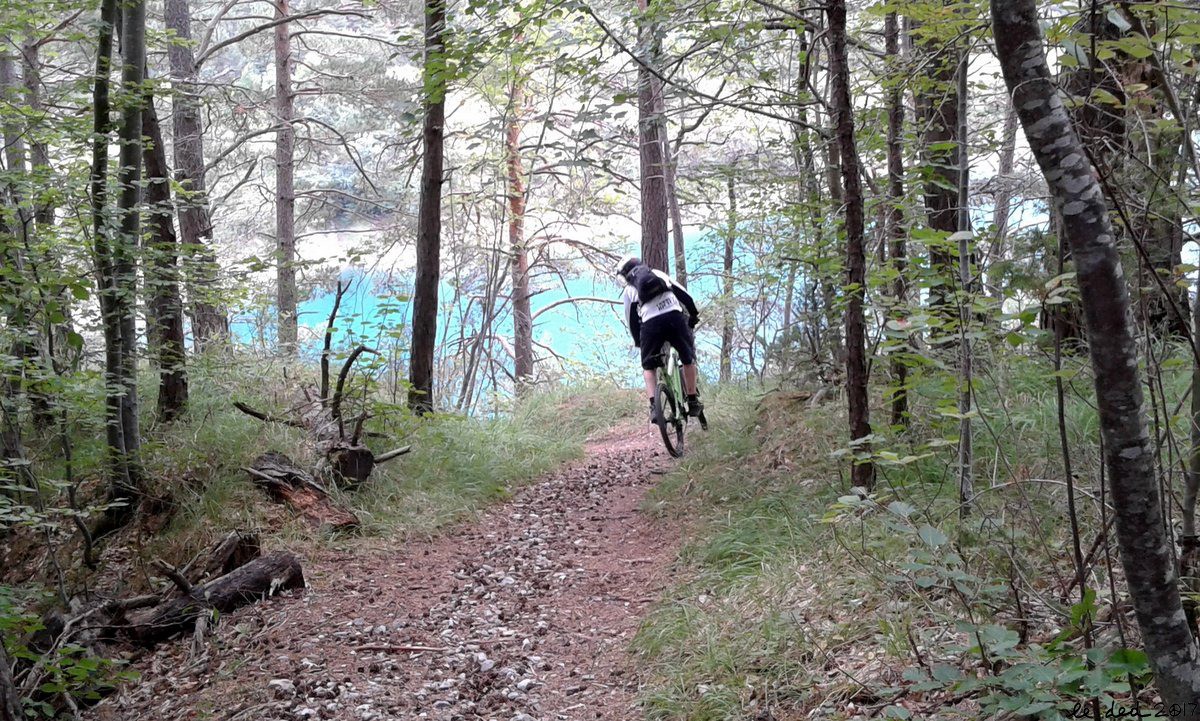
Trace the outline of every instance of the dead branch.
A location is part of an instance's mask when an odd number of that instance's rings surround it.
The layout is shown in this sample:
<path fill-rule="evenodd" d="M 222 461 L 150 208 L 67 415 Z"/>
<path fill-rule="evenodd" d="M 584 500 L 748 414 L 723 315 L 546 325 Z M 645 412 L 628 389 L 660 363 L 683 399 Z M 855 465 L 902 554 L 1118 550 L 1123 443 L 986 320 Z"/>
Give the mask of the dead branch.
<path fill-rule="evenodd" d="M 405 446 L 376 456 L 374 460 L 377 465 L 405 454 L 409 453 L 411 450 L 411 446 Z"/>
<path fill-rule="evenodd" d="M 328 400 L 329 386 L 329 360 L 334 326 L 341 302 L 349 284 L 343 285 L 339 279 L 336 288 L 336 292 L 333 306 L 328 321 L 324 337 L 324 341 L 320 364 L 321 371 L 320 380 L 320 399 L 323 404 Z"/>
<path fill-rule="evenodd" d="M 245 414 L 265 422 L 272 423 L 279 423 L 293 427 L 307 430 L 307 426 L 300 422 L 292 419 L 276 417 L 254 409 L 243 402 L 237 401 L 233 402 L 234 407 Z"/>
<path fill-rule="evenodd" d="M 180 592 L 185 595 L 191 593 L 193 589 L 192 585 L 180 571 L 180 570 L 160 559 L 155 559 L 152 563 L 153 566 L 176 586 Z"/>
<path fill-rule="evenodd" d="M 360 345 L 353 350 L 344 363 L 338 377 L 333 398 L 330 405 L 330 416 L 338 422 L 339 438 L 344 439 L 345 435 L 341 414 L 341 403 L 343 398 L 345 382 L 353 364 L 362 353 L 378 354 L 376 350 Z"/>

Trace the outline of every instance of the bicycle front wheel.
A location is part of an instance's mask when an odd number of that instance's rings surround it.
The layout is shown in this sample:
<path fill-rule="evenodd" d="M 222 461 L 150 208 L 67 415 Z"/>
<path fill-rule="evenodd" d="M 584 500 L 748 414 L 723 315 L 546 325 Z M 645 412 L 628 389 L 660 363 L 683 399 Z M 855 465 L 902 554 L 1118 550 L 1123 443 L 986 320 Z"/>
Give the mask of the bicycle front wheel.
<path fill-rule="evenodd" d="M 677 401 L 670 389 L 665 383 L 659 383 L 655 400 L 657 408 L 656 420 L 666 448 L 671 457 L 682 457 L 684 449 L 684 422 L 682 404 Z"/>

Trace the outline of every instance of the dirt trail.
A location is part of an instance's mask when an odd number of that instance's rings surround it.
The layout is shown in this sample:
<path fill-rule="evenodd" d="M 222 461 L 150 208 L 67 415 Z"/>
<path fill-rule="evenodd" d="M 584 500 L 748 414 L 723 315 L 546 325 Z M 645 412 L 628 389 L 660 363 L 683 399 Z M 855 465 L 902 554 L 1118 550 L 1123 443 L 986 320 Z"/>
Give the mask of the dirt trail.
<path fill-rule="evenodd" d="M 656 435 L 646 426 L 621 427 L 588 444 L 586 457 L 518 491 L 511 501 L 433 540 L 344 552 L 322 552 L 304 560 L 309 589 L 298 596 L 274 599 L 223 618 L 209 651 L 192 661 L 186 640 L 170 643 L 136 665 L 143 678 L 98 706 L 90 715 L 98 719 L 351 719 L 358 721 L 401 719 L 548 721 L 554 719 L 632 720 L 637 683 L 625 648 L 649 606 L 663 588 L 681 535 L 669 522 L 650 519 L 637 510 L 643 496 L 669 462 Z"/>

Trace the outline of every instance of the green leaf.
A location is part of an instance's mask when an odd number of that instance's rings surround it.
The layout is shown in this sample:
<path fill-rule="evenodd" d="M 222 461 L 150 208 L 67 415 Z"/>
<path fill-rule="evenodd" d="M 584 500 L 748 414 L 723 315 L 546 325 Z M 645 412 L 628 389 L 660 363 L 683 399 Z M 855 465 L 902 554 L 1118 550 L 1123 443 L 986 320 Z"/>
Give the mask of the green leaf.
<path fill-rule="evenodd" d="M 918 530 L 919 537 L 928 545 L 935 548 L 946 544 L 949 540 L 947 536 L 940 530 L 928 524 L 924 524 Z"/>
<path fill-rule="evenodd" d="M 948 683 L 956 681 L 962 677 L 962 672 L 958 667 L 942 664 L 937 664 L 932 667 L 931 672 L 933 678 L 944 683 Z"/>

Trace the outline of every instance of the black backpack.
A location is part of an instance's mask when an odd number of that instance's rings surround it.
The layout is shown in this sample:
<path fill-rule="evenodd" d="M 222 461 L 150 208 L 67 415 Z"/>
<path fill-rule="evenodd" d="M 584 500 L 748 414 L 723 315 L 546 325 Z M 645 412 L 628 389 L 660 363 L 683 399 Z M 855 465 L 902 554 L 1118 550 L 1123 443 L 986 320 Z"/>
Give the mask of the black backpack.
<path fill-rule="evenodd" d="M 630 285 L 636 290 L 639 302 L 645 304 L 669 290 L 668 284 L 648 266 L 640 263 L 628 272 L 627 279 Z"/>

